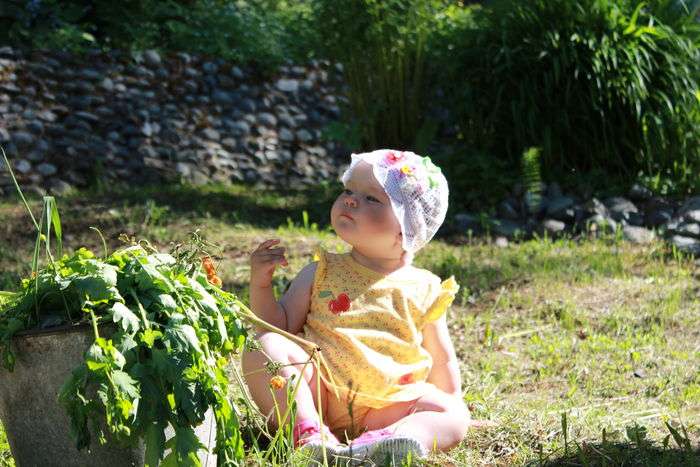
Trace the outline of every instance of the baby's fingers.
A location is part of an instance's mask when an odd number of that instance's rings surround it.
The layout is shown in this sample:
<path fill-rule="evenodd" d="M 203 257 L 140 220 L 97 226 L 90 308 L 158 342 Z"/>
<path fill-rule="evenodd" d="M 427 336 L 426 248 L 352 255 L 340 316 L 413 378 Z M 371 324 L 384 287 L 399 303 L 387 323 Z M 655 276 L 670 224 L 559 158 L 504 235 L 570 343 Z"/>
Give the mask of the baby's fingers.
<path fill-rule="evenodd" d="M 276 244 L 280 242 L 280 240 L 278 239 L 269 239 L 259 244 L 255 251 L 259 251 L 269 249 L 269 247 Z"/>

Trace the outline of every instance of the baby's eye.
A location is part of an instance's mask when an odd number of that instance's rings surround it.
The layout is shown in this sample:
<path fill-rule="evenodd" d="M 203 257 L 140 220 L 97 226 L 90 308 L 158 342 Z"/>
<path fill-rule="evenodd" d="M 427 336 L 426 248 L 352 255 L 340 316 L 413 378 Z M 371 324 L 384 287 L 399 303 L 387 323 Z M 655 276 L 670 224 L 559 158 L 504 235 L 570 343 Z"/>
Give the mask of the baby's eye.
<path fill-rule="evenodd" d="M 372 196 L 367 196 L 366 199 L 372 202 L 380 203 L 380 201 L 376 198 Z"/>
<path fill-rule="evenodd" d="M 351 195 L 352 193 L 352 191 L 348 189 L 344 189 L 343 192 L 343 193 L 347 195 Z"/>

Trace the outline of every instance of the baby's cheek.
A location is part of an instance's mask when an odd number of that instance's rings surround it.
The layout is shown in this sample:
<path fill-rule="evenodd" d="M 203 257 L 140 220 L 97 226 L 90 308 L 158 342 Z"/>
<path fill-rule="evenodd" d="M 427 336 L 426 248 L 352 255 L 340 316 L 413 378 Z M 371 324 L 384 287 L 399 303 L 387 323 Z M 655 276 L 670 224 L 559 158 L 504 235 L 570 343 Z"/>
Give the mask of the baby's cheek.
<path fill-rule="evenodd" d="M 391 213 L 384 212 L 377 210 L 370 213 L 369 218 L 375 232 L 380 233 L 384 233 L 388 235 L 393 235 L 395 230 L 399 229 L 398 224 Z"/>

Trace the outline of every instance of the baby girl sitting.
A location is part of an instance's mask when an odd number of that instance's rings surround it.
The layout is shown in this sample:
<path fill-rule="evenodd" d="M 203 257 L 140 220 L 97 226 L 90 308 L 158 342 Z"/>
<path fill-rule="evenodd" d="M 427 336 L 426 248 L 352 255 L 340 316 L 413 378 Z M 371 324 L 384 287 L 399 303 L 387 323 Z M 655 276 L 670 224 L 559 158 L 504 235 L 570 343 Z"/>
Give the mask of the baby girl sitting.
<path fill-rule="evenodd" d="M 382 466 L 389 457 L 399 466 L 406 456 L 425 457 L 432 449 L 449 450 L 463 439 L 470 424 L 470 414 L 462 399 L 458 364 L 446 323 L 446 311 L 459 288 L 452 277 L 444 281 L 429 271 L 412 266 L 413 254 L 431 239 L 445 218 L 449 192 L 444 175 L 429 159 L 410 152 L 381 150 L 353 155 L 351 164 L 341 178 L 345 188 L 331 208 L 330 222 L 338 236 L 353 247 L 348 254 L 319 253 L 320 259 L 302 268 L 278 303 L 274 298 L 270 281 L 277 264 L 286 265 L 285 250 L 276 239 L 263 242 L 251 255 L 250 308 L 266 322 L 318 345 L 328 367 L 303 366 L 310 356 L 301 346 L 278 333 L 264 332 L 257 336 L 262 350 L 245 352 L 241 365 L 252 396 L 262 413 L 271 414 L 275 406 L 264 369 L 269 361 L 281 363 L 281 376 L 297 375 L 303 379 L 296 395 L 295 443 L 321 460 L 321 436 L 325 437 L 326 452 L 338 459 L 371 460 Z M 273 392 L 280 411 L 286 410 L 286 388 Z M 320 370 L 320 389 L 317 385 L 317 374 Z"/>

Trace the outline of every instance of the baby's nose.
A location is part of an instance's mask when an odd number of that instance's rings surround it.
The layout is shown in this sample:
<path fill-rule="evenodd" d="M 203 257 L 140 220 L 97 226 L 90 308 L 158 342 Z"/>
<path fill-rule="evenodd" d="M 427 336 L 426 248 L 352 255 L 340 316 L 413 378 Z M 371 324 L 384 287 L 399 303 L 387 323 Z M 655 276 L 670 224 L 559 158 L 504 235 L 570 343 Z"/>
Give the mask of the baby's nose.
<path fill-rule="evenodd" d="M 350 207 L 356 207 L 356 202 L 354 198 L 349 196 L 345 198 L 344 202 L 345 206 Z"/>

